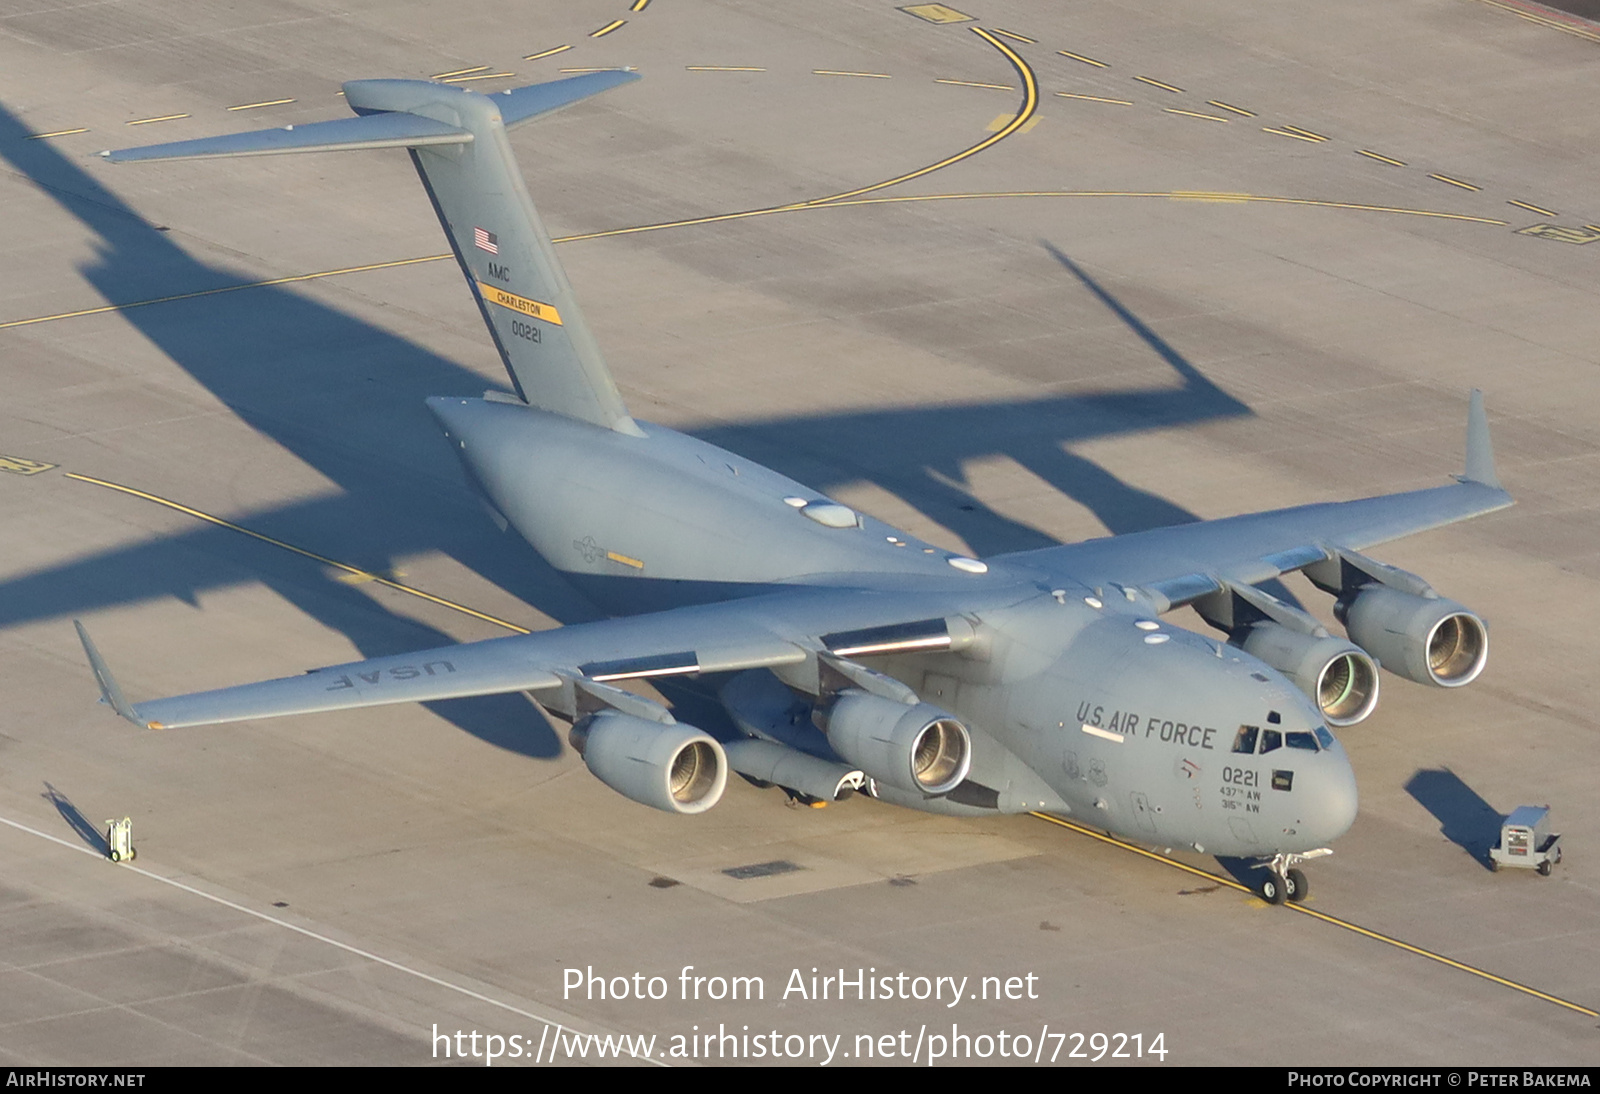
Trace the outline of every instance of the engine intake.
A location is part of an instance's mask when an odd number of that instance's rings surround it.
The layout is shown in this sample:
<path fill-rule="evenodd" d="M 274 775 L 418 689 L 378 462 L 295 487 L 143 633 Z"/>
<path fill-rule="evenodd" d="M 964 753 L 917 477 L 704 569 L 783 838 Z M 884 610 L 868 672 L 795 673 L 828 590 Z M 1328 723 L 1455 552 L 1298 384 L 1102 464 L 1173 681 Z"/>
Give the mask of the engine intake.
<path fill-rule="evenodd" d="M 612 711 L 605 711 L 586 717 L 573 726 L 569 739 L 592 773 L 609 787 L 637 802 L 677 814 L 701 814 L 716 804 L 725 789 L 729 765 L 721 744 L 702 731 L 679 723 L 664 723 Z"/>
<path fill-rule="evenodd" d="M 1336 611 L 1353 641 L 1373 656 L 1385 668 L 1416 682 L 1444 687 L 1461 687 L 1476 679 L 1486 665 L 1488 650 L 1487 630 L 1482 620 L 1461 604 L 1444 598 L 1413 595 L 1382 585 L 1368 585 L 1336 605 Z"/>
<path fill-rule="evenodd" d="M 1296 631 L 1273 622 L 1260 622 L 1250 628 L 1241 645 L 1246 652 L 1281 672 L 1315 701 L 1329 725 L 1341 727 L 1357 724 L 1370 715 L 1378 703 L 1380 680 L 1377 663 L 1357 645 L 1324 633 L 1320 637 Z"/>
<path fill-rule="evenodd" d="M 965 726 L 946 711 L 925 703 L 908 705 L 857 689 L 843 690 L 821 713 L 819 722 L 835 752 L 873 778 L 898 788 L 932 797 L 947 793 L 965 780 L 971 765 L 971 739 Z"/>

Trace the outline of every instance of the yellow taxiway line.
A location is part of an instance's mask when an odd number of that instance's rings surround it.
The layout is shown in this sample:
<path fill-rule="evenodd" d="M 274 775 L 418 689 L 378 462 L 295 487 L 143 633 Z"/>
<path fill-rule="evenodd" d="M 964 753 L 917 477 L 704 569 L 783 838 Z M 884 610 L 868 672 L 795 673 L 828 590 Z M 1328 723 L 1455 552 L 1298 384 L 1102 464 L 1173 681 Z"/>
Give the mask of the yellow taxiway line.
<path fill-rule="evenodd" d="M 449 600 L 283 541 L 186 505 L 142 490 L 75 472 L 65 472 L 66 477 L 150 501 L 208 523 L 228 529 L 334 568 L 362 582 L 373 582 L 522 634 L 532 633 L 529 629 Z"/>
<path fill-rule="evenodd" d="M 1469 974 L 1590 1017 L 1600 1017 L 1600 1012 L 1465 963 L 1297 903 L 1289 902 L 1285 908 Z M 1058 826 L 1240 892 L 1253 895 L 1253 890 L 1234 879 L 1207 871 L 1076 823 L 1041 812 L 1031 812 L 1032 816 Z"/>

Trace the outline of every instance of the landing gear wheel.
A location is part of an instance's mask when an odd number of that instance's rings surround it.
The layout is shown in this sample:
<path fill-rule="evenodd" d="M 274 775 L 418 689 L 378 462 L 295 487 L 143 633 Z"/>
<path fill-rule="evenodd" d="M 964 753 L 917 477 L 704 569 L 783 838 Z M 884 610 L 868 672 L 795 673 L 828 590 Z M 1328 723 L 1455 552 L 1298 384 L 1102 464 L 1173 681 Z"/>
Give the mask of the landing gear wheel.
<path fill-rule="evenodd" d="M 1262 898 L 1270 905 L 1282 905 L 1286 898 L 1287 883 L 1283 877 L 1274 872 L 1268 872 L 1260 885 L 1259 891 Z"/>
<path fill-rule="evenodd" d="M 1284 876 L 1287 901 L 1299 903 L 1305 900 L 1309 894 L 1309 884 L 1303 872 L 1297 869 L 1289 869 Z"/>
<path fill-rule="evenodd" d="M 121 856 L 119 852 L 113 849 L 109 854 L 109 857 L 112 862 L 116 863 L 121 861 Z"/>

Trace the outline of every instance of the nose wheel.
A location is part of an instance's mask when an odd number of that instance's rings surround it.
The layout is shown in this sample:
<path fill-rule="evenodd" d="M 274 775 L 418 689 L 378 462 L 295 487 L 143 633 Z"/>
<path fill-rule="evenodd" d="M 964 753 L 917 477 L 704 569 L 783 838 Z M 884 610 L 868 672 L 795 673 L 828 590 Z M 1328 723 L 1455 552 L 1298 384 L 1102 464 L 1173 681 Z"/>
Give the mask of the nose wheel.
<path fill-rule="evenodd" d="M 1257 885 L 1258 895 L 1270 905 L 1280 905 L 1286 902 L 1301 903 L 1309 894 L 1309 882 L 1297 864 L 1309 859 L 1331 854 L 1331 849 L 1324 848 L 1302 853 L 1280 853 L 1258 865 L 1266 872 Z"/>

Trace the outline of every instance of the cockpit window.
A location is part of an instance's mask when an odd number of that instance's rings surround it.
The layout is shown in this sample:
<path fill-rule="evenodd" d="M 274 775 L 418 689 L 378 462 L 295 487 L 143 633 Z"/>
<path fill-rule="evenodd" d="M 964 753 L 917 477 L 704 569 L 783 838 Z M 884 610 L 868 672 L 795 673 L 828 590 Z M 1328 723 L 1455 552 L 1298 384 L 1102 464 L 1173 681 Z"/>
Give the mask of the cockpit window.
<path fill-rule="evenodd" d="M 1325 750 L 1332 749 L 1334 745 L 1335 741 L 1328 729 L 1322 726 L 1318 726 L 1314 731 L 1318 741 Z"/>
<path fill-rule="evenodd" d="M 1276 730 L 1265 730 L 1262 735 L 1260 752 L 1264 754 L 1275 750 L 1281 747 L 1283 742 L 1282 734 Z"/>
<path fill-rule="evenodd" d="M 1242 725 L 1239 729 L 1232 749 L 1233 753 L 1251 754 L 1255 753 L 1259 732 L 1259 728 L 1255 726 Z"/>
<path fill-rule="evenodd" d="M 1286 737 L 1287 745 L 1291 748 L 1308 750 L 1314 752 L 1318 751 L 1318 745 L 1315 736 L 1309 732 L 1287 732 Z"/>

